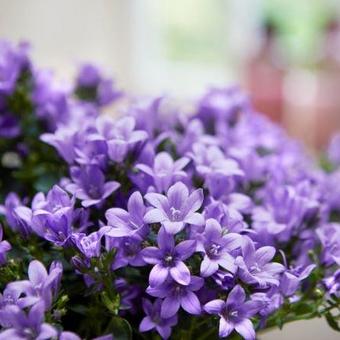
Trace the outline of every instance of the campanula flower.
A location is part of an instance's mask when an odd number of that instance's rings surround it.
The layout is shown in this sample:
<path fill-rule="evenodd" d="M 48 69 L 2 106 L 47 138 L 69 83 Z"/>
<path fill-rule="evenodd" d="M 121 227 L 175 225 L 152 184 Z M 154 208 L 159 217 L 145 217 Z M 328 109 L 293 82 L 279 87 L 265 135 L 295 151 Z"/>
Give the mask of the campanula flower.
<path fill-rule="evenodd" d="M 144 221 L 147 223 L 161 223 L 169 234 L 175 234 L 183 230 L 186 224 L 203 225 L 204 221 L 203 216 L 197 212 L 203 204 L 203 193 L 202 189 L 198 189 L 190 194 L 188 189 L 182 182 L 178 182 L 170 187 L 166 196 L 156 193 L 149 193 L 145 195 L 145 199 L 153 206 L 153 209 L 149 210 L 144 217 Z"/>
<path fill-rule="evenodd" d="M 183 261 L 189 258 L 194 253 L 196 246 L 196 242 L 193 240 L 189 240 L 183 241 L 176 245 L 173 235 L 167 233 L 164 228 L 161 228 L 157 237 L 158 247 L 148 247 L 143 250 L 142 255 L 145 262 L 155 265 L 150 272 L 149 283 L 151 287 L 158 286 L 165 282 L 169 275 L 178 283 L 182 285 L 188 285 L 190 282 L 190 271 Z"/>
<path fill-rule="evenodd" d="M 177 316 L 175 315 L 169 318 L 162 318 L 160 315 L 161 311 L 162 299 L 157 299 L 153 304 L 148 300 L 143 298 L 143 309 L 146 315 L 142 320 L 139 327 L 139 332 L 146 332 L 155 328 L 162 338 L 163 339 L 168 339 L 171 334 L 171 328 L 177 324 Z"/>
<path fill-rule="evenodd" d="M 243 288 L 237 284 L 229 293 L 226 301 L 220 300 L 213 300 L 204 305 L 204 310 L 210 314 L 215 314 L 220 317 L 219 330 L 219 334 L 220 338 L 229 336 L 232 331 L 234 330 L 247 340 L 255 340 L 255 333 L 253 325 L 249 318 L 253 316 L 261 309 L 262 303 L 261 301 L 254 301 L 250 300 L 246 301 L 246 295 Z"/>
<path fill-rule="evenodd" d="M 242 281 L 251 284 L 259 285 L 262 289 L 271 285 L 278 286 L 279 284 L 279 274 L 285 270 L 284 266 L 275 262 L 270 262 L 275 255 L 276 249 L 270 246 L 266 246 L 256 249 L 252 240 L 245 236 L 242 243 L 242 256 L 238 256 L 236 259 L 236 264 L 238 267 L 238 274 Z"/>

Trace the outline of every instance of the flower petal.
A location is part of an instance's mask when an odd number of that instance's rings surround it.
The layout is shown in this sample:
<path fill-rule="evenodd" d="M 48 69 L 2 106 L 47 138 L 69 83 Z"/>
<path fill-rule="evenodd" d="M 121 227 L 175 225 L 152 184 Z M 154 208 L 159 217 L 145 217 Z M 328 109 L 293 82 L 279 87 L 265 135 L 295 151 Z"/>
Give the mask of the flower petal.
<path fill-rule="evenodd" d="M 163 211 L 157 208 L 153 209 L 152 209 L 147 212 L 144 217 L 144 222 L 147 223 L 157 223 L 165 221 L 168 218 Z"/>
<path fill-rule="evenodd" d="M 217 262 L 213 261 L 207 256 L 206 255 L 201 263 L 200 272 L 203 277 L 208 277 L 215 273 L 218 270 L 219 266 Z"/>
<path fill-rule="evenodd" d="M 178 299 L 171 297 L 166 297 L 163 302 L 161 308 L 161 317 L 167 319 L 175 315 L 179 309 L 180 307 L 180 303 Z"/>
<path fill-rule="evenodd" d="M 274 256 L 276 251 L 274 247 L 269 246 L 265 246 L 256 250 L 255 255 L 255 261 L 261 266 L 265 265 L 266 264 L 273 259 Z"/>
<path fill-rule="evenodd" d="M 144 317 L 139 326 L 139 331 L 141 332 L 145 332 L 150 330 L 154 328 L 155 326 L 155 325 L 152 320 L 151 320 L 149 316 L 145 316 L 147 317 Z"/>
<path fill-rule="evenodd" d="M 224 301 L 220 299 L 215 299 L 217 300 L 213 300 L 205 304 L 204 307 L 203 307 L 206 312 L 210 314 L 218 314 L 221 312 L 225 305 L 225 303 Z"/>
<path fill-rule="evenodd" d="M 175 266 L 170 268 L 170 274 L 173 279 L 177 282 L 182 285 L 188 285 L 190 282 L 190 272 L 187 266 L 181 261 L 178 261 Z"/>
<path fill-rule="evenodd" d="M 219 324 L 219 337 L 223 338 L 229 336 L 229 335 L 234 329 L 234 325 L 230 322 L 229 322 L 222 317 L 221 318 Z"/>
<path fill-rule="evenodd" d="M 169 269 L 165 267 L 164 267 L 160 264 L 156 264 L 152 269 L 150 272 L 149 279 L 149 283 L 151 287 L 153 287 L 161 285 L 166 279 L 168 275 L 169 271 Z"/>
<path fill-rule="evenodd" d="M 252 322 L 248 319 L 243 319 L 242 321 L 236 324 L 235 325 L 235 330 L 246 340 L 254 340 L 255 338 L 255 333 L 254 328 Z"/>
<path fill-rule="evenodd" d="M 46 270 L 43 264 L 40 262 L 36 260 L 32 261 L 31 261 L 28 268 L 28 275 L 29 279 L 35 287 L 41 284 L 46 280 L 48 275 Z"/>
<path fill-rule="evenodd" d="M 201 310 L 201 305 L 199 300 L 194 292 L 188 291 L 187 292 L 181 299 L 181 305 L 184 310 L 191 314 L 196 315 L 200 314 L 202 309 Z"/>
<path fill-rule="evenodd" d="M 244 289 L 239 285 L 236 285 L 231 291 L 228 296 L 226 303 L 228 305 L 240 305 L 244 302 L 246 297 Z"/>

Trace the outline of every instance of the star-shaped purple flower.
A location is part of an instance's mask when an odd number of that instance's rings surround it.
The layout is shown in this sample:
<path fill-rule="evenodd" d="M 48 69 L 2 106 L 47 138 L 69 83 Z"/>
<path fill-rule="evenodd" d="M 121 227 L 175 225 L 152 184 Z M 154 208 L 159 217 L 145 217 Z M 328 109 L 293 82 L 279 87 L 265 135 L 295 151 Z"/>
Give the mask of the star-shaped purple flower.
<path fill-rule="evenodd" d="M 207 219 L 205 230 L 202 236 L 202 241 L 199 243 L 198 250 L 203 252 L 204 256 L 200 270 L 202 276 L 207 277 L 212 275 L 219 270 L 219 266 L 235 274 L 237 268 L 235 264 L 235 259 L 230 253 L 241 246 L 241 235 L 234 233 L 224 234 L 222 227 L 216 219 Z"/>
<path fill-rule="evenodd" d="M 146 315 L 141 322 L 139 328 L 139 332 L 144 332 L 149 331 L 153 329 L 156 329 L 163 339 L 168 339 L 171 334 L 171 327 L 177 324 L 177 316 L 175 315 L 169 318 L 164 318 L 160 317 L 162 300 L 158 298 L 153 304 L 148 300 L 143 298 L 143 309 Z"/>
<path fill-rule="evenodd" d="M 105 182 L 105 178 L 103 174 L 98 165 L 90 165 L 83 167 L 75 167 L 71 168 L 71 176 L 74 181 L 66 185 L 66 190 L 73 194 L 82 201 L 82 206 L 87 207 L 101 203 L 104 200 L 120 187 L 120 185 L 118 182 L 114 181 Z"/>
<path fill-rule="evenodd" d="M 9 242 L 5 240 L 3 240 L 3 230 L 1 224 L 0 227 L 0 266 L 3 265 L 6 261 L 6 255 L 9 250 L 11 250 L 11 246 Z"/>
<path fill-rule="evenodd" d="M 201 289 L 205 281 L 200 277 L 195 276 L 191 276 L 189 285 L 182 285 L 176 282 L 171 280 L 166 282 L 160 286 L 154 287 L 149 286 L 146 291 L 150 295 L 156 297 L 163 298 L 161 309 L 161 314 L 160 314 L 162 318 L 169 318 L 175 315 L 178 311 L 181 306 L 188 314 L 199 315 L 201 312 L 201 305 L 199 300 L 195 292 Z"/>
<path fill-rule="evenodd" d="M 278 263 L 270 262 L 275 255 L 276 251 L 274 247 L 268 246 L 261 247 L 256 250 L 253 241 L 245 235 L 242 244 L 242 256 L 238 256 L 236 259 L 236 263 L 238 267 L 238 274 L 242 281 L 246 283 L 258 285 L 263 288 L 267 287 L 271 285 L 278 286 L 279 284 L 279 274 L 285 270 L 284 266 Z"/>
<path fill-rule="evenodd" d="M 244 290 L 241 286 L 237 285 L 231 291 L 228 296 L 226 301 L 224 301 L 219 299 L 211 301 L 204 305 L 204 310 L 210 314 L 215 314 L 220 316 L 219 331 L 220 338 L 229 336 L 234 329 L 246 340 L 255 340 L 255 332 L 250 318 L 258 312 L 262 305 L 261 301 L 246 301 L 246 296 Z"/>
<path fill-rule="evenodd" d="M 170 155 L 166 152 L 160 152 L 155 156 L 153 167 L 151 167 L 145 164 L 137 164 L 136 167 L 137 169 L 150 176 L 153 180 L 155 188 L 159 192 L 166 192 L 168 189 L 174 182 L 182 180 L 188 176 L 182 169 L 190 162 L 189 158 L 184 157 L 174 161 Z"/>
<path fill-rule="evenodd" d="M 190 271 L 183 261 L 190 257 L 195 252 L 196 242 L 192 240 L 187 240 L 175 245 L 174 237 L 166 232 L 164 228 L 160 228 L 157 239 L 158 243 L 158 247 L 148 247 L 142 250 L 142 254 L 144 261 L 150 264 L 154 264 L 154 266 L 150 273 L 149 280 L 150 286 L 153 287 L 158 286 L 165 282 L 165 281 L 169 275 L 178 283 L 184 285 L 188 285 L 190 282 Z"/>
<path fill-rule="evenodd" d="M 136 234 L 144 234 L 146 230 L 144 221 L 143 220 L 146 210 L 141 193 L 137 191 L 130 196 L 127 206 L 127 211 L 123 209 L 119 208 L 112 208 L 106 211 L 105 215 L 107 219 L 110 230 L 106 234 L 107 236 L 114 237 L 119 237 L 132 236 Z"/>
<path fill-rule="evenodd" d="M 198 189 L 190 194 L 188 189 L 182 182 L 178 182 L 170 187 L 166 196 L 156 193 L 149 193 L 145 195 L 145 198 L 154 208 L 148 211 L 144 217 L 144 221 L 147 223 L 161 223 L 169 234 L 175 234 L 183 230 L 186 224 L 201 225 L 205 224 L 203 216 L 196 211 L 202 206 L 203 200 L 203 189 Z"/>

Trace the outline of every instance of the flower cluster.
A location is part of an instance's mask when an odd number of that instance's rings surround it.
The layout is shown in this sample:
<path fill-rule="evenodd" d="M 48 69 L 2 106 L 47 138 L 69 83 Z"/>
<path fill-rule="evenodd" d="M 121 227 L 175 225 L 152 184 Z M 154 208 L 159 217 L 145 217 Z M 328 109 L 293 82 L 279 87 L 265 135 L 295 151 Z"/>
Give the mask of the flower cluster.
<path fill-rule="evenodd" d="M 0 197 L 12 190 L 18 190 L 30 195 L 36 190 L 45 190 L 64 173 L 55 166 L 59 161 L 49 147 L 40 142 L 39 138 L 42 133 L 53 132 L 62 125 L 72 126 L 77 121 L 86 120 L 88 116 L 98 116 L 100 107 L 107 106 L 116 101 L 122 96 L 122 92 L 117 90 L 112 80 L 105 78 L 98 67 L 86 64 L 80 67 L 75 86 L 73 86 L 56 79 L 51 71 L 35 67 L 29 57 L 29 44 L 21 43 L 16 46 L 8 41 L 0 41 L 0 172 L 1 176 L 0 183 L 1 193 Z M 15 178 L 20 178 L 24 185 L 12 185 Z M 7 181 L 3 180 L 9 176 L 13 180 Z M 44 181 L 40 177 L 45 177 Z"/>
<path fill-rule="evenodd" d="M 267 327 L 280 326 L 289 321 L 325 315 L 333 329 L 338 327 L 333 311 L 339 309 L 340 287 L 340 192 L 335 184 L 340 176 L 333 140 L 327 169 L 320 168 L 297 142 L 289 138 L 284 131 L 253 110 L 246 96 L 237 88 L 211 90 L 198 100 L 189 113 L 169 103 L 169 98 L 128 99 L 119 119 L 100 112 L 101 106 L 121 96 L 94 66 L 85 64 L 76 79 L 75 93 L 80 100 L 75 102 L 64 92 L 69 119 L 41 132 L 40 140 L 54 148 L 66 171 L 46 192 L 38 192 L 20 199 L 16 193 L 9 193 L 0 209 L 9 241 L 0 242 L 0 264 L 8 277 L 1 301 L 0 322 L 3 329 L 0 339 L 10 335 L 23 339 L 39 338 L 77 339 L 77 335 L 61 331 L 66 328 L 82 337 L 91 338 L 104 334 L 131 336 L 131 333 L 157 332 L 164 340 L 170 337 L 191 339 L 200 334 L 209 337 L 232 337 L 237 333 L 245 339 L 255 339 L 256 332 Z M 51 264 L 49 274 L 38 260 L 31 261 L 28 268 L 29 280 L 19 281 L 13 274 L 27 264 L 25 257 L 36 258 Z M 62 114 L 64 109 L 50 110 L 51 91 L 46 90 L 33 98 L 39 98 L 41 116 L 53 111 Z M 62 293 L 58 293 L 62 271 L 61 260 L 65 268 Z"/>

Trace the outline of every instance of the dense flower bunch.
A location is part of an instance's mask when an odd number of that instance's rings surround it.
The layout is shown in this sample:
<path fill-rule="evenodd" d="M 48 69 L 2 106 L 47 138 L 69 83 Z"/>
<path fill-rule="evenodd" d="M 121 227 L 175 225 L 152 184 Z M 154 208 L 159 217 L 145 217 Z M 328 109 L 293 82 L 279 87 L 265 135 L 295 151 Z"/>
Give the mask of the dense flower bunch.
<path fill-rule="evenodd" d="M 66 170 L 55 165 L 61 163 L 50 148 L 39 140 L 39 136 L 45 132 L 52 132 L 62 125 L 72 125 L 75 120 L 83 120 L 90 116 L 95 116 L 99 115 L 98 108 L 110 104 L 123 94 L 116 89 L 112 81 L 105 78 L 97 67 L 85 64 L 80 67 L 78 76 L 75 85 L 71 86 L 55 79 L 51 71 L 37 68 L 33 65 L 28 54 L 30 46 L 26 43 L 22 43 L 16 46 L 6 41 L 0 41 L 0 191 L 0 198 L 11 190 L 15 190 L 30 195 L 36 190 L 47 190 Z"/>
<path fill-rule="evenodd" d="M 340 287 L 340 191 L 337 185 L 340 174 L 339 160 L 340 140 L 337 136 L 332 142 L 323 168 L 307 155 L 298 143 L 288 138 L 282 130 L 254 111 L 247 99 L 237 88 L 212 89 L 197 101 L 189 113 L 173 105 L 168 98 L 128 99 L 120 118 L 99 114 L 101 107 L 121 96 L 120 91 L 112 92 L 113 83 L 101 76 L 95 67 L 85 64 L 77 77 L 75 89 L 65 95 L 69 110 L 67 120 L 63 118 L 62 109 L 55 107 L 55 124 L 41 132 L 40 141 L 53 147 L 66 170 L 63 176 L 45 192 L 24 195 L 20 192 L 8 194 L 1 208 L 6 239 L 0 242 L 0 281 L 3 291 L 0 301 L 0 339 L 85 339 L 138 338 L 207 339 L 221 337 L 255 339 L 255 332 L 296 320 L 325 316 L 330 326 L 338 330 Z M 40 108 L 48 106 L 48 95 L 39 101 Z M 89 107 L 97 113 L 89 114 Z"/>

